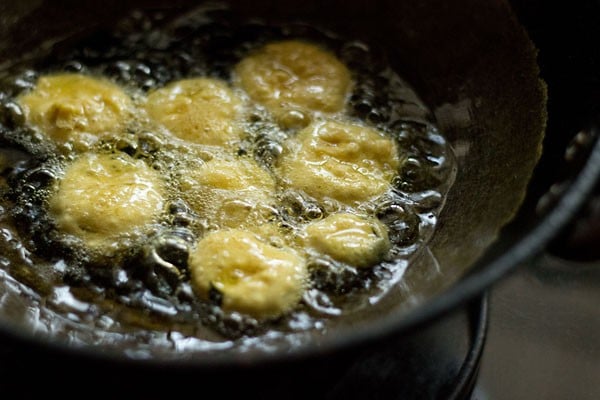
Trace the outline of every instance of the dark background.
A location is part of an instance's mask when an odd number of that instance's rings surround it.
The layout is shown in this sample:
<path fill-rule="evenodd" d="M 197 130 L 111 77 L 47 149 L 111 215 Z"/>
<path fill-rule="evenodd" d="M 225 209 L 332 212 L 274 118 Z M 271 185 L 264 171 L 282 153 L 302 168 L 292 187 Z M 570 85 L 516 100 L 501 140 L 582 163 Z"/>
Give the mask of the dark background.
<path fill-rule="evenodd" d="M 483 400 L 556 399 L 593 400 L 600 398 L 600 192 L 598 186 L 578 216 L 563 233 L 549 245 L 545 255 L 531 264 L 523 266 L 491 289 L 489 310 L 490 316 L 488 333 L 479 378 L 472 399 Z M 549 84 L 549 134 L 562 134 L 568 138 L 590 124 L 597 125 L 600 112 L 600 1 L 553 2 L 529 0 L 513 2 L 517 13 L 539 49 L 539 62 L 542 67 L 542 76 Z M 556 172 L 547 179 L 556 179 L 563 174 L 561 160 L 556 160 Z"/>

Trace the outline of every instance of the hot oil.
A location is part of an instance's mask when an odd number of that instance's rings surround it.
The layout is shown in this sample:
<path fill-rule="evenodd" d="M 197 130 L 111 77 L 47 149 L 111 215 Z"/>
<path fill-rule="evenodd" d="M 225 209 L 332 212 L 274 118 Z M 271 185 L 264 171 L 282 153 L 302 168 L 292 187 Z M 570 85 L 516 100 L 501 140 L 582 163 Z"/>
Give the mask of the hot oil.
<path fill-rule="evenodd" d="M 31 325 L 41 326 L 60 337 L 74 325 L 79 328 L 79 341 L 101 343 L 141 341 L 158 347 L 197 350 L 216 350 L 232 347 L 261 347 L 270 341 L 326 328 L 329 320 L 368 307 L 391 290 L 398 290 L 405 268 L 425 249 L 454 178 L 455 164 L 450 147 L 417 94 L 386 63 L 384 53 L 354 38 L 348 39 L 304 25 L 267 26 L 259 22 L 234 21 L 224 9 L 200 9 L 176 18 L 165 13 L 136 11 L 110 29 L 100 30 L 82 41 L 5 72 L 0 99 L 2 104 L 1 131 L 5 147 L 0 155 L 3 198 L 0 211 L 0 237 L 2 280 L 15 293 L 29 293 L 41 308 Z M 223 313 L 215 302 L 199 301 L 190 285 L 186 262 L 191 246 L 214 227 L 178 195 L 176 186 L 169 187 L 165 216 L 155 223 L 145 239 L 129 244 L 121 256 L 107 261 L 57 233 L 47 213 L 47 195 L 73 155 L 57 150 L 26 124 L 15 97 L 32 88 L 40 75 L 56 72 L 76 72 L 107 77 L 127 90 L 134 100 L 177 79 L 202 76 L 230 80 L 232 67 L 253 49 L 279 39 L 303 39 L 321 44 L 333 52 L 351 71 L 354 83 L 345 119 L 374 127 L 393 138 L 399 146 L 402 162 L 391 189 L 377 200 L 364 203 L 357 211 L 373 215 L 386 224 L 393 247 L 385 261 L 365 271 L 322 257 L 311 258 L 311 284 L 297 309 L 274 321 L 262 322 L 238 313 Z M 223 151 L 212 147 L 186 144 L 165 135 L 143 115 L 138 115 L 125 134 L 102 140 L 96 145 L 98 151 L 122 152 L 148 163 L 173 185 L 185 171 L 209 161 Z M 245 109 L 244 138 L 235 151 L 237 156 L 254 158 L 260 165 L 271 172 L 282 152 L 285 140 L 294 135 L 294 129 L 281 129 L 263 108 L 251 104 Z M 334 201 L 319 204 L 299 191 L 279 188 L 277 195 L 278 204 L 267 212 L 293 242 L 300 225 L 346 208 Z"/>

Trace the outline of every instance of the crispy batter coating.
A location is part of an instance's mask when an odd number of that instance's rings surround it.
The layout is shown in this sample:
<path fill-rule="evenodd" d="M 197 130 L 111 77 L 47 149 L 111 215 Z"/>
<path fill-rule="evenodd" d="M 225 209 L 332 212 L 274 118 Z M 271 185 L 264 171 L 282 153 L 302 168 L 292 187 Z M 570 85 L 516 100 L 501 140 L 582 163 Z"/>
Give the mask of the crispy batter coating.
<path fill-rule="evenodd" d="M 391 246 L 385 225 L 375 218 L 364 217 L 348 213 L 333 214 L 322 220 L 311 223 L 305 227 L 305 243 L 309 251 L 327 255 L 336 260 L 358 268 L 370 267 L 380 261 L 389 250 Z"/>
<path fill-rule="evenodd" d="M 351 85 L 350 70 L 331 53 L 316 45 L 301 41 L 291 40 L 268 44 L 241 60 L 235 68 L 235 80 L 249 95 L 252 99 L 264 105 L 284 127 L 293 127 L 304 126 L 311 120 L 313 112 L 334 113 L 343 111 Z"/>
<path fill-rule="evenodd" d="M 164 197 L 164 185 L 159 175 L 140 160 L 135 160 L 126 155 L 86 153 L 68 166 L 63 177 L 57 184 L 54 192 L 49 201 L 49 210 L 59 231 L 82 239 L 90 249 L 106 249 L 118 247 L 119 238 L 123 236 L 134 236 L 140 234 L 146 225 L 156 221 L 163 209 Z"/>
<path fill-rule="evenodd" d="M 251 159 L 238 158 L 230 159 L 221 159 L 215 158 L 197 167 L 181 171 L 180 187 L 183 197 L 197 213 L 206 218 L 208 222 L 222 228 L 249 228 L 258 226 L 266 222 L 272 212 L 272 206 L 275 202 L 275 182 L 272 176 Z"/>
<path fill-rule="evenodd" d="M 350 206 L 356 206 L 379 196 L 387 190 L 400 162 L 395 142 L 378 131 L 372 128 L 356 124 L 333 121 L 322 121 L 311 124 L 289 140 L 279 163 L 278 169 L 286 185 L 303 191 L 319 201 L 329 198 Z"/>
<path fill-rule="evenodd" d="M 60 74 L 41 76 L 38 80 L 36 86 L 32 91 L 22 94 L 17 100 L 22 107 L 28 123 L 42 132 L 60 146 L 67 145 L 78 151 L 84 151 L 88 149 L 102 136 L 106 134 L 116 134 L 124 130 L 126 124 L 133 115 L 134 107 L 131 98 L 120 87 L 106 79 L 75 73 Z"/>
<path fill-rule="evenodd" d="M 221 80 L 209 78 L 195 78 L 176 81 L 149 94 L 145 106 L 147 112 L 151 119 L 164 126 L 175 136 L 185 141 L 197 144 L 227 147 L 231 146 L 238 142 L 242 134 L 242 130 L 239 124 L 242 103 L 239 97 Z"/>
<path fill-rule="evenodd" d="M 222 296 L 222 308 L 227 311 L 237 311 L 258 318 L 271 318 L 279 316 L 292 309 L 300 300 L 305 289 L 308 276 L 305 259 L 293 249 L 286 247 L 275 247 L 267 243 L 255 234 L 247 231 L 235 230 L 222 230 L 211 233 L 199 241 L 188 262 L 194 287 L 201 297 L 208 299 L 212 290 L 217 290 Z"/>

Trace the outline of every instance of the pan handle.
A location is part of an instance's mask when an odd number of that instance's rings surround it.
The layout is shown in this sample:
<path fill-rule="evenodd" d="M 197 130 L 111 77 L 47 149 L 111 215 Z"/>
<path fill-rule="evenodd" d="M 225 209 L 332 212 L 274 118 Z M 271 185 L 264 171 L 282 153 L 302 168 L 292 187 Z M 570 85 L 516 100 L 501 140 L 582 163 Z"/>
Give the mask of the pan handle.
<path fill-rule="evenodd" d="M 578 215 L 557 238 L 553 244 L 553 248 L 548 250 L 553 254 L 559 257 L 573 261 L 588 262 L 595 262 L 600 261 L 600 184 L 597 184 L 594 193 L 586 203 Z"/>
<path fill-rule="evenodd" d="M 587 263 L 600 261 L 600 180 L 597 179 L 594 188 L 575 216 L 565 227 L 548 245 L 546 251 L 553 256 L 570 261 Z M 567 187 L 570 182 L 581 170 L 581 165 L 588 160 L 591 151 L 600 140 L 599 127 L 597 124 L 589 128 L 582 130 L 575 135 L 567 147 L 564 156 L 564 165 L 562 177 L 560 181 L 551 186 L 549 190 L 540 200 L 538 208 L 546 206 L 558 200 L 564 187 Z"/>

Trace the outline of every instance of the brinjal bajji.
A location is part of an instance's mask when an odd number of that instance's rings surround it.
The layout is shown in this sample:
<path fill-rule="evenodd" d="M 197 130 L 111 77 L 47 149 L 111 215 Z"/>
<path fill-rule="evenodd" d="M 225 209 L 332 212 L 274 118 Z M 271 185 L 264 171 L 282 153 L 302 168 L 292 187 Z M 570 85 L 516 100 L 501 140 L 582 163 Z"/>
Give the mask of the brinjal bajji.
<path fill-rule="evenodd" d="M 406 94 L 419 98 L 390 67 L 369 61 L 369 46 L 353 38 L 305 37 L 266 25 L 251 41 L 235 33 L 215 50 L 209 19 L 183 19 L 176 24 L 153 27 L 167 43 L 155 48 L 130 31 L 131 39 L 118 41 L 107 55 L 89 50 L 95 42 L 76 43 L 70 51 L 50 55 L 12 74 L 7 83 L 28 81 L 24 86 L 5 84 L 4 96 L 24 117 L 5 129 L 5 140 L 28 160 L 17 168 L 3 168 L 5 178 L 3 206 L 14 222 L 12 229 L 33 255 L 31 264 L 12 267 L 35 277 L 41 263 L 54 272 L 28 281 L 37 290 L 36 284 L 68 290 L 79 304 L 89 304 L 109 328 L 125 333 L 143 329 L 165 331 L 180 329 L 183 335 L 213 342 L 251 337 L 269 332 L 298 332 L 322 328 L 329 319 L 367 305 L 399 282 L 401 269 L 425 246 L 453 177 L 453 152 L 431 119 L 402 114 L 395 110 Z M 203 41 L 177 35 L 183 22 L 203 33 Z M 438 195 L 437 207 L 418 203 L 420 192 Z M 432 179 L 431 168 L 448 170 L 443 181 Z M 128 57 L 134 47 L 140 59 L 133 63 Z"/>

